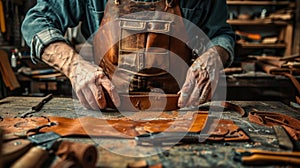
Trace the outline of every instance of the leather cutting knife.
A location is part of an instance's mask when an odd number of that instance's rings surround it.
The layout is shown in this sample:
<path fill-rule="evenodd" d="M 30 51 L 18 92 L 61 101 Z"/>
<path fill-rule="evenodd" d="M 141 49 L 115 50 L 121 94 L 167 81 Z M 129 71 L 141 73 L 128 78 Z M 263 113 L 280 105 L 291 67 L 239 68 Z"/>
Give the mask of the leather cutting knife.
<path fill-rule="evenodd" d="M 51 94 L 49 94 L 41 100 L 37 105 L 33 106 L 27 111 L 19 115 L 20 118 L 24 118 L 31 114 L 38 112 L 43 108 L 43 106 L 53 98 L 53 95 Z"/>

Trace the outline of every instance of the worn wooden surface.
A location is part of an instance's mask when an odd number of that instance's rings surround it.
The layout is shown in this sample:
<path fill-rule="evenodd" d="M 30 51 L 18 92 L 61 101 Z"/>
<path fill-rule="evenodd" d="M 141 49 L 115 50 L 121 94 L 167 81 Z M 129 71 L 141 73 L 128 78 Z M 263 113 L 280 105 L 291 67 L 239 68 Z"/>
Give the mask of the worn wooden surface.
<path fill-rule="evenodd" d="M 97 146 L 99 156 L 98 158 L 97 167 L 127 167 L 129 163 L 141 160 L 145 160 L 150 164 L 160 164 L 166 167 L 244 167 L 241 163 L 234 161 L 233 156 L 234 156 L 233 149 L 239 148 L 248 149 L 254 148 L 257 149 L 280 150 L 274 131 L 270 128 L 257 125 L 249 122 L 247 118 L 242 118 L 238 113 L 230 111 L 224 111 L 222 115 L 223 119 L 231 119 L 245 131 L 250 137 L 252 141 L 246 142 L 211 142 L 192 144 L 184 144 L 168 147 L 145 147 L 137 146 L 134 140 L 122 139 L 98 138 L 66 138 L 70 140 L 93 144 Z M 103 118 L 113 118 L 125 115 L 132 115 L 135 113 L 125 113 L 91 111 L 83 108 L 76 99 L 68 98 L 60 98 L 56 97 L 49 101 L 39 113 L 33 114 L 33 116 L 60 116 L 72 118 L 83 116 L 93 116 Z M 28 110 L 32 106 L 37 104 L 42 98 L 40 97 L 8 97 L 0 101 L 0 115 L 2 118 L 7 117 L 13 117 Z M 233 101 L 232 103 L 239 105 L 248 113 L 254 109 L 284 113 L 294 117 L 300 119 L 300 112 L 289 107 L 279 102 L 265 101 L 267 102 L 251 101 Z M 143 115 L 150 116 L 154 114 L 145 114 Z"/>

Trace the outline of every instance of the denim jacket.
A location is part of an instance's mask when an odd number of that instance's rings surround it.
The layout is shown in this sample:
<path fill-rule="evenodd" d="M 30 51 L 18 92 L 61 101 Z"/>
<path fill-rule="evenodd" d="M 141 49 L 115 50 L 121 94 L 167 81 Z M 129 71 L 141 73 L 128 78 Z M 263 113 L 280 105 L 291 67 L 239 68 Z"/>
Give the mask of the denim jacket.
<path fill-rule="evenodd" d="M 81 21 L 81 30 L 84 37 L 88 38 L 97 31 L 104 14 L 104 11 L 107 0 L 38 0 L 36 5 L 29 10 L 26 15 L 22 24 L 21 31 L 26 43 L 30 46 L 32 58 L 40 59 L 45 46 L 55 41 L 67 41 L 64 37 L 67 28 L 77 26 Z M 226 23 L 227 15 L 227 11 L 226 0 L 180 0 L 180 7 L 183 17 L 197 25 L 210 39 L 213 45 L 217 45 L 223 47 L 229 52 L 230 58 L 226 65 L 228 65 L 232 63 L 234 52 L 234 47 L 235 37 L 230 25 Z M 154 1 L 152 0 L 143 0 L 146 1 Z"/>

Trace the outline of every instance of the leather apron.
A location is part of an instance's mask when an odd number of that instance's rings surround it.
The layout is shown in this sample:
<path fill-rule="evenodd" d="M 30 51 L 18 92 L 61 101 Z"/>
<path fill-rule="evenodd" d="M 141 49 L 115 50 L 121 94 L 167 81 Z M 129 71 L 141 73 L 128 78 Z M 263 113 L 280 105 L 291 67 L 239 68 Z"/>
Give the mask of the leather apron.
<path fill-rule="evenodd" d="M 158 88 L 168 94 L 173 93 L 177 93 L 184 82 L 187 70 L 192 53 L 185 43 L 186 33 L 180 9 L 178 0 L 159 0 L 155 2 L 145 2 L 130 0 L 108 0 L 100 27 L 94 38 L 94 51 L 95 63 L 102 67 L 105 73 L 112 81 L 116 87 L 119 93 L 146 92 L 150 92 L 154 88 Z M 174 38 L 180 33 L 180 39 Z"/>

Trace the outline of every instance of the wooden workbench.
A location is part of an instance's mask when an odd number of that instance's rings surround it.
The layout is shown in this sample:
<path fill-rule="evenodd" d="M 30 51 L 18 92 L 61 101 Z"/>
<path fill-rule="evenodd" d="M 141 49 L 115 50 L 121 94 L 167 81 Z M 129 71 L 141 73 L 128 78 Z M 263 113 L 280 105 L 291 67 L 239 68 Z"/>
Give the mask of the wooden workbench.
<path fill-rule="evenodd" d="M 160 163 L 165 167 L 244 167 L 241 163 L 234 161 L 233 156 L 234 156 L 233 149 L 239 148 L 248 149 L 254 148 L 259 149 L 276 150 L 280 150 L 276 137 L 272 128 L 260 126 L 249 122 L 247 117 L 242 118 L 237 112 L 225 111 L 221 117 L 225 119 L 231 119 L 245 131 L 250 137 L 252 141 L 246 142 L 209 142 L 198 144 L 186 144 L 174 146 L 169 148 L 163 147 L 154 147 L 156 148 L 136 146 L 133 140 L 124 139 L 96 138 L 67 138 L 71 140 L 94 144 L 97 146 L 99 157 L 97 163 L 97 167 L 127 167 L 128 163 L 130 163 L 141 160 L 145 160 L 150 164 L 155 164 Z M 120 116 L 120 113 L 108 112 L 102 112 L 100 116 L 100 111 L 91 111 L 83 108 L 76 99 L 55 97 L 49 102 L 48 102 L 40 112 L 33 115 L 34 116 L 60 116 L 74 118 L 87 115 L 105 118 L 108 118 Z M 2 118 L 9 117 L 13 117 L 20 113 L 27 111 L 32 106 L 37 104 L 42 98 L 40 97 L 7 97 L 7 98 L 0 100 L 0 115 Z M 247 112 L 251 111 L 254 109 L 268 111 L 274 111 L 290 115 L 300 120 L 300 112 L 289 107 L 282 103 L 269 101 L 268 102 L 250 101 L 234 101 L 233 103 L 242 107 Z"/>

